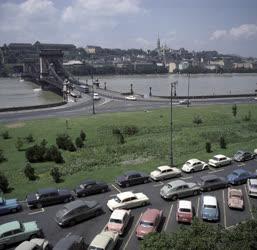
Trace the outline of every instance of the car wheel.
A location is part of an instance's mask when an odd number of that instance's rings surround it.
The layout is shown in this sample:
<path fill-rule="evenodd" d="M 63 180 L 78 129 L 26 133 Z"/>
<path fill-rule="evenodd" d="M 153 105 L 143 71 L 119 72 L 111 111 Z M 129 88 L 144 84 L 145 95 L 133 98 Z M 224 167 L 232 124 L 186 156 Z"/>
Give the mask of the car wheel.
<path fill-rule="evenodd" d="M 83 193 L 82 192 L 81 197 L 85 197 L 86 195 L 87 194 Z"/>
<path fill-rule="evenodd" d="M 95 216 L 97 216 L 101 215 L 102 211 L 103 210 L 98 209 L 100 210 L 98 210 L 95 212 Z"/>
<path fill-rule="evenodd" d="M 194 173 L 195 171 L 196 170 L 192 169 L 191 168 L 190 173 Z"/>
<path fill-rule="evenodd" d="M 143 183 L 146 184 L 148 181 L 146 178 Z"/>
<path fill-rule="evenodd" d="M 104 187 L 101 191 L 102 193 L 107 192 L 107 189 L 105 188 Z"/>
<path fill-rule="evenodd" d="M 177 195 L 173 195 L 171 198 L 171 200 L 175 201 L 176 199 L 177 201 L 178 197 Z"/>
<path fill-rule="evenodd" d="M 73 226 L 77 223 L 76 222 L 75 220 L 71 220 L 69 223 L 69 226 Z"/>
<path fill-rule="evenodd" d="M 144 202 L 143 201 L 142 206 L 146 206 L 147 204 L 148 203 Z"/>
<path fill-rule="evenodd" d="M 6 249 L 8 247 L 4 244 L 2 245 L 0 245 L 0 249 L 3 250 L 1 249 Z"/>

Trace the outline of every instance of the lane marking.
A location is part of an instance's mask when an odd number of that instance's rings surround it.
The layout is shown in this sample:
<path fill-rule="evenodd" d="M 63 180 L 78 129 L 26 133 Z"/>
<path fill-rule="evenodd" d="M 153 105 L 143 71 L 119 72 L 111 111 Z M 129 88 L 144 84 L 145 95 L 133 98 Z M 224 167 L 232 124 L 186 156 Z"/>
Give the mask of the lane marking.
<path fill-rule="evenodd" d="M 164 231 L 166 231 L 167 227 L 168 226 L 171 215 L 173 208 L 173 203 L 170 208 L 168 216 L 166 220 L 165 226 L 164 227 Z"/>
<path fill-rule="evenodd" d="M 222 190 L 223 200 L 223 205 L 224 219 L 224 226 L 226 230 L 227 227 L 226 215 L 225 202 L 225 197 L 224 190 Z"/>
<path fill-rule="evenodd" d="M 189 177 L 185 177 L 179 178 L 184 180 L 188 179 L 192 179 L 194 177 L 192 176 L 187 176 Z"/>
<path fill-rule="evenodd" d="M 164 185 L 164 183 L 160 181 L 158 184 L 153 185 L 153 187 L 158 187 Z"/>
<path fill-rule="evenodd" d="M 137 226 L 142 215 L 142 213 L 141 213 L 132 231 L 125 245 L 124 244 L 124 249 L 126 249 L 128 245 L 128 244 L 132 237 L 135 232 Z"/>
<path fill-rule="evenodd" d="M 222 169 L 214 170 L 207 172 L 210 173 L 215 173 L 220 172 L 226 170 L 224 168 Z"/>
<path fill-rule="evenodd" d="M 112 194 L 110 195 L 108 196 L 110 197 L 114 197 L 118 194 Z"/>
<path fill-rule="evenodd" d="M 247 165 L 245 163 L 241 163 L 236 165 L 239 167 L 241 167 Z"/>
<path fill-rule="evenodd" d="M 70 231 L 65 237 L 65 238 L 69 237 L 72 233 Z"/>
<path fill-rule="evenodd" d="M 200 201 L 200 197 L 198 197 L 197 201 L 197 205 L 196 214 L 198 218 L 200 217 L 198 213 L 199 213 L 199 207 Z"/>
<path fill-rule="evenodd" d="M 122 191 L 118 188 L 113 184 L 112 185 L 112 186 L 115 190 L 116 188 L 116 192 L 117 190 L 120 194 L 121 192 Z"/>
<path fill-rule="evenodd" d="M 32 212 L 27 215 L 32 215 L 45 212 L 45 210 L 46 209 L 42 208 L 38 211 Z"/>
<path fill-rule="evenodd" d="M 254 214 L 253 216 L 252 208 L 250 200 L 246 187 L 246 185 L 244 185 L 245 190 L 248 203 L 250 212 L 252 219 L 254 219 Z"/>

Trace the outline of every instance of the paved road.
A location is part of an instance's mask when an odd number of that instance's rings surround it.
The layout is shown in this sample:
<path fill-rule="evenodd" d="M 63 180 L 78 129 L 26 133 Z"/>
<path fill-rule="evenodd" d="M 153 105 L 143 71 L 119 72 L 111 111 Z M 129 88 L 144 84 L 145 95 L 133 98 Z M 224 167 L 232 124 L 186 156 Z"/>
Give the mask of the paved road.
<path fill-rule="evenodd" d="M 134 250 L 139 249 L 139 242 L 135 236 L 135 229 L 141 214 L 148 207 L 163 209 L 164 213 L 164 219 L 162 224 L 160 230 L 167 232 L 172 232 L 178 229 L 181 226 L 175 221 L 176 206 L 177 202 L 167 201 L 164 200 L 159 196 L 160 188 L 170 180 L 162 182 L 152 182 L 145 184 L 122 189 L 110 183 L 111 191 L 104 193 L 83 198 L 87 200 L 96 200 L 101 204 L 105 212 L 104 214 L 68 228 L 61 228 L 54 222 L 54 215 L 63 205 L 52 206 L 37 210 L 30 210 L 24 205 L 24 210 L 20 213 L 1 216 L 1 223 L 4 223 L 13 220 L 29 221 L 36 220 L 44 232 L 45 236 L 51 243 L 55 244 L 60 239 L 72 233 L 83 235 L 87 243 L 89 244 L 97 233 L 99 233 L 105 226 L 109 218 L 111 213 L 106 205 L 108 200 L 115 196 L 118 192 L 132 190 L 136 192 L 143 192 L 150 198 L 151 204 L 146 207 L 143 207 L 132 209 L 132 218 L 124 236 L 120 238 L 116 249 L 130 249 Z M 243 190 L 245 203 L 245 211 L 238 211 L 229 209 L 227 203 L 227 189 L 223 189 L 215 191 L 209 192 L 217 197 L 221 214 L 219 223 L 228 228 L 242 221 L 252 218 L 252 208 L 257 206 L 257 199 L 251 198 L 247 195 L 246 187 L 245 185 L 237 186 Z M 233 163 L 232 165 L 217 169 L 211 168 L 207 170 L 191 174 L 183 174 L 181 178 L 182 179 L 189 182 L 197 182 L 202 175 L 206 175 L 208 173 L 214 173 L 220 176 L 226 176 L 234 169 L 241 167 L 254 172 L 257 168 L 257 159 L 255 159 L 245 163 Z M 192 201 L 197 217 L 200 217 L 200 195 L 187 198 L 187 199 Z"/>
<path fill-rule="evenodd" d="M 92 115 L 92 101 L 87 99 L 82 98 L 76 103 L 70 103 L 64 106 L 45 109 L 25 111 L 21 111 L 0 113 L 0 122 L 15 122 L 24 120 L 39 119 L 55 117 L 70 117 L 88 115 Z M 135 111 L 155 109 L 171 106 L 169 100 L 161 100 L 149 101 L 145 100 L 131 101 L 112 99 L 103 97 L 99 101 L 95 101 L 95 109 L 96 113 L 118 112 Z M 252 97 L 246 97 L 244 98 L 231 98 L 215 99 L 193 100 L 191 106 L 200 105 L 220 104 L 249 103 L 257 103 Z M 178 105 L 178 103 L 174 101 L 174 105 Z"/>

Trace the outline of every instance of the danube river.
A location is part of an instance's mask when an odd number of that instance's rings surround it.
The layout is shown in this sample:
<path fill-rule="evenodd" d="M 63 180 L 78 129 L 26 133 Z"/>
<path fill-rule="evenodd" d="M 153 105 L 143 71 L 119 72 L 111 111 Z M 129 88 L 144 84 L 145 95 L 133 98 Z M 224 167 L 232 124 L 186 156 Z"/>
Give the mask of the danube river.
<path fill-rule="evenodd" d="M 152 87 L 152 94 L 155 95 L 165 96 L 169 95 L 170 89 L 170 83 L 174 81 L 178 81 L 177 90 L 177 95 L 187 95 L 188 87 L 188 76 L 183 75 L 162 74 L 164 75 L 126 75 L 122 76 L 118 75 L 114 76 L 94 76 L 98 78 L 101 84 L 100 86 L 103 87 L 105 81 L 107 88 L 122 92 L 126 92 L 130 91 L 130 84 L 133 84 L 133 91 L 140 94 L 149 94 L 149 87 Z M 195 75 L 191 75 L 189 85 L 190 95 L 207 95 L 230 94 L 253 93 L 257 87 L 257 74 L 224 74 L 220 75 L 214 74 L 199 74 Z M 87 77 L 80 77 L 81 80 L 86 81 Z M 92 80 L 88 80 L 89 84 Z"/>

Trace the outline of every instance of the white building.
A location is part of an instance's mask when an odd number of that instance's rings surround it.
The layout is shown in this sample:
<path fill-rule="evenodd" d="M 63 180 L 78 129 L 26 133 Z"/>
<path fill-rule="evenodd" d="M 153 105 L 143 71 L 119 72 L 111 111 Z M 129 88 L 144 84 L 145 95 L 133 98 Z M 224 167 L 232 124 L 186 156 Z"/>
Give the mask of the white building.
<path fill-rule="evenodd" d="M 223 67 L 224 66 L 224 62 L 223 59 L 219 59 L 221 60 L 214 60 L 209 62 L 210 65 L 217 65 Z"/>
<path fill-rule="evenodd" d="M 233 67 L 236 69 L 240 68 L 251 69 L 253 68 L 253 64 L 251 63 L 246 62 L 244 63 L 233 63 Z"/>
<path fill-rule="evenodd" d="M 188 68 L 190 64 L 188 63 L 190 62 L 184 61 L 180 63 L 179 66 L 179 70 L 184 70 Z"/>
<path fill-rule="evenodd" d="M 169 73 L 173 73 L 177 66 L 176 67 L 176 63 L 169 63 L 168 65 Z"/>

